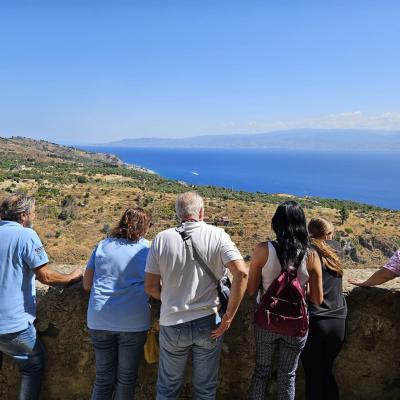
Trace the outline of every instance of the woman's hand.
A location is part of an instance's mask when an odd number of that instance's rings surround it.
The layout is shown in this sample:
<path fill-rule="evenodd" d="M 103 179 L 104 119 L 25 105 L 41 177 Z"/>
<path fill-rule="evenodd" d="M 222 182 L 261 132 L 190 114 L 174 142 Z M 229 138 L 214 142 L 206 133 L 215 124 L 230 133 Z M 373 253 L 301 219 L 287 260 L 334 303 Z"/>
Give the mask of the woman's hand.
<path fill-rule="evenodd" d="M 392 271 L 384 267 L 383 267 L 373 273 L 367 280 L 363 281 L 356 279 L 350 279 L 347 281 L 351 284 L 356 285 L 362 287 L 369 287 L 379 285 L 387 282 L 397 277 L 398 277 L 398 275 Z"/>
<path fill-rule="evenodd" d="M 369 285 L 367 285 L 365 281 L 358 279 L 348 279 L 348 283 L 349 283 L 356 286 L 363 287 L 369 287 Z"/>

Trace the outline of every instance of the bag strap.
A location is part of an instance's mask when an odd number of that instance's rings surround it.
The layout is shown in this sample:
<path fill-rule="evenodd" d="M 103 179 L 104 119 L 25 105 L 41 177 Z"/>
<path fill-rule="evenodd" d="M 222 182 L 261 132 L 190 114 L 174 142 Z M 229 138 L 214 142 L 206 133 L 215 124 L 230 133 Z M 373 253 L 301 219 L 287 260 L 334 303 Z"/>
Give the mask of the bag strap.
<path fill-rule="evenodd" d="M 286 267 L 284 263 L 283 258 L 280 251 L 277 241 L 271 241 L 271 243 L 273 246 L 275 250 L 279 261 L 281 265 L 281 269 L 285 271 L 286 271 Z M 301 264 L 305 255 L 305 251 L 301 250 L 297 258 L 295 263 L 293 264 L 293 268 L 297 271 Z"/>
<path fill-rule="evenodd" d="M 200 255 L 194 243 L 193 242 L 192 238 L 184 229 L 183 225 L 181 225 L 175 228 L 175 229 L 180 235 L 185 244 L 189 249 L 190 252 L 190 248 L 192 249 L 191 253 L 193 257 L 192 258 L 197 261 L 200 266 L 207 274 L 215 284 L 216 285 L 218 286 L 219 281 Z"/>

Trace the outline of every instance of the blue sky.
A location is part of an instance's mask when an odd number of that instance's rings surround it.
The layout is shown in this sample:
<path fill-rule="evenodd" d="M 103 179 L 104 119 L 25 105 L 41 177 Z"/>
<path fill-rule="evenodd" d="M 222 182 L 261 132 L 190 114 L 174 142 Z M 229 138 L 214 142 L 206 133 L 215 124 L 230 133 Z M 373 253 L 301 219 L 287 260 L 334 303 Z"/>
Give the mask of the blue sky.
<path fill-rule="evenodd" d="M 95 143 L 130 137 L 178 137 L 206 134 L 267 132 L 271 130 L 302 127 L 400 129 L 400 1 L 319 1 L 220 1 L 216 0 L 74 1 L 17 1 L 2 1 L 0 10 L 0 136 L 20 135 L 70 143 Z"/>

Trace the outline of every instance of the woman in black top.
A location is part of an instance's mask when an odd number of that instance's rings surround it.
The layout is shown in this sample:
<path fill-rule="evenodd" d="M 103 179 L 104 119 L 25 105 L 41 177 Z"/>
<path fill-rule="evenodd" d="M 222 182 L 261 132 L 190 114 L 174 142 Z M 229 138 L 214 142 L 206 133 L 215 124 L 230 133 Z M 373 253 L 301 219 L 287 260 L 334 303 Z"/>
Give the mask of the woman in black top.
<path fill-rule="evenodd" d="M 340 244 L 332 239 L 333 233 L 333 225 L 327 220 L 320 218 L 316 218 L 309 221 L 308 229 L 313 247 L 320 256 L 322 267 L 323 279 L 324 301 L 320 306 L 309 303 L 309 312 L 310 322 L 308 338 L 301 356 L 302 363 L 304 368 L 306 381 L 306 400 L 339 400 L 339 391 L 333 373 L 333 364 L 343 345 L 345 334 L 345 326 L 347 314 L 347 308 L 342 289 L 342 279 L 343 271 L 340 259 L 342 251 Z"/>

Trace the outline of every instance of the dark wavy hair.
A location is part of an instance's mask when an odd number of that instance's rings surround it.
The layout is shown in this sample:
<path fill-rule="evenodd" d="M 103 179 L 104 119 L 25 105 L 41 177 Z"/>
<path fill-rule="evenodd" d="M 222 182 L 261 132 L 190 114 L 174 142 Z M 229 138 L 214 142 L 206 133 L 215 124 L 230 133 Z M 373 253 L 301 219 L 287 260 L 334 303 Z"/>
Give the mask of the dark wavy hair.
<path fill-rule="evenodd" d="M 118 238 L 127 239 L 131 241 L 136 242 L 145 235 L 151 224 L 151 215 L 143 209 L 139 207 L 134 208 L 129 208 L 125 211 L 120 220 L 117 226 L 111 230 L 108 236 L 111 237 Z"/>
<path fill-rule="evenodd" d="M 307 252 L 309 245 L 309 236 L 307 231 L 306 218 L 303 210 L 299 203 L 295 201 L 285 201 L 278 206 L 272 219 L 272 228 L 276 235 L 278 246 L 285 267 L 296 261 L 299 251 Z"/>

